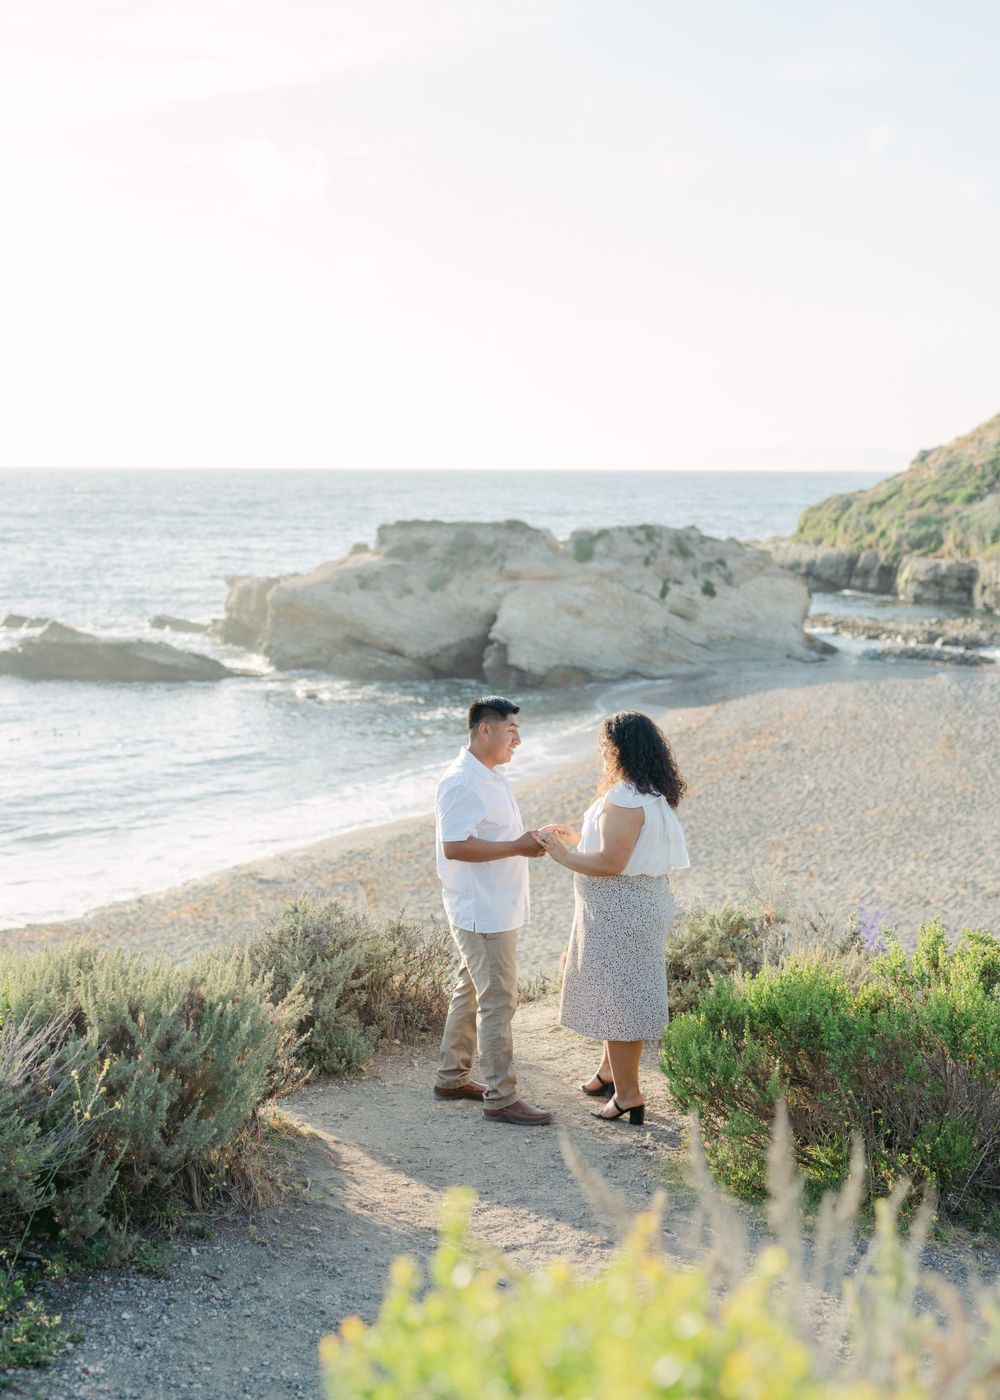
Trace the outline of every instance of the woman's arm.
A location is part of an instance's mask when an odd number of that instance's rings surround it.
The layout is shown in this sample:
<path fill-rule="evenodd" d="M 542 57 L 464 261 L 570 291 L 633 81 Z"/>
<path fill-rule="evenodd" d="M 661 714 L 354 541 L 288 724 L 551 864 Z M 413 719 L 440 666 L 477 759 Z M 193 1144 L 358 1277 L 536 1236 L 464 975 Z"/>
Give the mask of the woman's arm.
<path fill-rule="evenodd" d="M 578 873 L 601 876 L 619 875 L 624 871 L 644 823 L 644 811 L 641 807 L 625 808 L 608 804 L 598 819 L 600 846 L 597 852 L 585 854 L 569 849 L 559 836 L 550 830 L 542 829 L 533 833 L 551 857 L 565 867 Z"/>

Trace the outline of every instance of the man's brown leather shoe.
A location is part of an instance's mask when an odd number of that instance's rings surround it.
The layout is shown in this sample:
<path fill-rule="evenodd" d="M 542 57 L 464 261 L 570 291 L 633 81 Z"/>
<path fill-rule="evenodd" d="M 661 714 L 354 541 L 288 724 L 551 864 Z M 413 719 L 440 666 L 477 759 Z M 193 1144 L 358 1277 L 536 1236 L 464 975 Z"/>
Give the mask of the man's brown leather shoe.
<path fill-rule="evenodd" d="M 434 1093 L 436 1097 L 444 1099 L 468 1099 L 481 1101 L 484 1096 L 486 1086 L 471 1080 L 459 1085 L 446 1087 L 434 1086 Z"/>
<path fill-rule="evenodd" d="M 508 1106 L 498 1109 L 484 1108 L 484 1116 L 491 1121 L 527 1126 L 549 1124 L 553 1119 L 550 1111 L 534 1107 L 522 1099 L 518 1099 Z"/>

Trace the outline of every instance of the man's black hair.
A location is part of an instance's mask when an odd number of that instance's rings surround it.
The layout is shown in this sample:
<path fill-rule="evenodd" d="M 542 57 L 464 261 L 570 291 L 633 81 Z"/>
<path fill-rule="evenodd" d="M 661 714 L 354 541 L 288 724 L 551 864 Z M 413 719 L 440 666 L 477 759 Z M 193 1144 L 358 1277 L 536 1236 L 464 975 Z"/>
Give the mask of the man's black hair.
<path fill-rule="evenodd" d="M 468 728 L 471 734 L 482 720 L 492 721 L 504 719 L 519 712 L 520 707 L 512 701 L 504 697 L 496 695 L 482 696 L 471 704 L 468 711 Z"/>

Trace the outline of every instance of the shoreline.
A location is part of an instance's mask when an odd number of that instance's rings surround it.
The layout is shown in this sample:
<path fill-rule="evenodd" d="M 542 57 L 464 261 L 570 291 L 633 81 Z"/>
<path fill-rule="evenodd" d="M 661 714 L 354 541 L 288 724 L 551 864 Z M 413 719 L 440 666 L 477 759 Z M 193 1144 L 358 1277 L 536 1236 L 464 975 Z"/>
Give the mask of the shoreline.
<path fill-rule="evenodd" d="M 349 775 L 325 795 L 325 820 L 319 821 L 308 811 L 299 831 L 292 830 L 285 811 L 280 814 L 278 829 L 241 831 L 237 821 L 238 840 L 197 846 L 188 840 L 180 823 L 156 836 L 137 831 L 138 841 L 149 850 L 155 838 L 175 857 L 155 873 L 143 867 L 138 879 L 127 852 L 111 867 L 88 872 L 87 887 L 57 903 L 46 895 L 47 908 L 11 907 L 0 912 L 0 945 L 7 934 L 29 927 L 53 927 L 84 919 L 99 910 L 163 894 L 208 877 L 294 853 L 335 838 L 379 829 L 395 822 L 423 817 L 433 810 L 433 792 L 440 772 L 454 757 L 462 738 L 460 728 L 466 704 L 474 693 L 467 682 L 465 702 L 457 707 L 454 695 L 442 702 L 454 708 L 454 727 L 442 744 L 440 732 L 398 770 L 378 769 L 364 781 L 364 805 L 352 805 L 358 782 Z M 580 688 L 572 704 L 553 711 L 553 692 L 541 692 L 536 709 L 530 697 L 526 702 L 531 732 L 513 767 L 513 778 L 520 791 L 588 755 L 600 718 L 618 708 L 646 707 L 648 696 L 655 711 L 665 704 L 671 681 L 631 678 L 627 680 L 594 682 Z M 288 677 L 290 688 L 312 696 L 333 679 L 321 675 L 310 679 L 301 675 Z M 47 858 L 48 869 L 60 867 L 57 848 Z M 314 809 L 318 800 L 311 795 L 304 805 Z M 453 691 L 461 682 L 444 682 Z M 0 864 L 0 891 L 4 883 Z"/>
<path fill-rule="evenodd" d="M 998 923 L 1000 887 L 994 856 L 1000 845 L 1000 744 L 993 718 L 1000 708 L 1000 680 L 983 671 L 957 673 L 920 663 L 857 662 L 838 655 L 820 663 L 743 666 L 660 683 L 649 683 L 644 705 L 664 725 L 691 788 L 681 811 L 692 855 L 692 868 L 673 877 L 679 900 L 714 904 L 738 898 L 756 881 L 806 913 L 840 922 L 856 909 L 869 922 L 897 923 L 909 941 L 920 922 L 941 913 L 950 929 Z M 0 930 L 0 945 L 13 951 L 84 935 L 147 953 L 163 951 L 180 958 L 251 935 L 298 893 L 367 903 L 376 912 L 444 922 L 433 854 L 433 816 L 428 813 L 345 833 L 216 871 L 162 891 L 97 907 L 79 917 Z M 521 959 L 524 972 L 553 968 L 571 925 L 572 883 L 564 869 L 542 859 L 532 866 L 532 922 L 521 937 Z M 597 756 L 576 756 L 553 772 L 514 783 L 527 825 L 576 817 L 592 796 Z"/>

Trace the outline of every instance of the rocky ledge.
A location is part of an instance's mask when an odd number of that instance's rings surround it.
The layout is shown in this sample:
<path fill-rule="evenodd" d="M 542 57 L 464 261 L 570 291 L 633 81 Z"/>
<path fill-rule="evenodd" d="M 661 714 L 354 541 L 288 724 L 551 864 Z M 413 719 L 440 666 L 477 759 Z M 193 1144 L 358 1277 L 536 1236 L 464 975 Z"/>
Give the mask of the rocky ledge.
<path fill-rule="evenodd" d="M 995 659 L 982 649 L 1000 647 L 1000 626 L 967 618 L 934 618 L 921 622 L 862 616 L 854 617 L 814 613 L 807 618 L 806 627 L 820 641 L 824 634 L 876 642 L 877 646 L 860 652 L 865 659 L 887 659 L 898 658 L 972 667 L 996 665 Z"/>
<path fill-rule="evenodd" d="M 924 621 L 913 621 L 900 619 L 813 613 L 807 618 L 807 630 L 829 631 L 841 636 L 939 648 L 943 647 L 969 649 L 1000 647 L 1000 621 L 995 624 L 970 618 L 931 618 Z"/>
<path fill-rule="evenodd" d="M 138 640 L 106 639 L 49 620 L 39 633 L 28 637 L 17 646 L 0 651 L 0 673 L 35 680 L 69 680 L 99 682 L 171 682 L 215 680 L 238 674 L 211 657 L 179 649 L 165 643 Z"/>
<path fill-rule="evenodd" d="M 353 679 L 408 679 L 440 676 L 473 677 L 497 686 L 557 686 L 592 680 L 667 676 L 730 657 L 815 659 L 819 651 L 802 630 L 809 597 L 806 587 L 759 550 L 703 536 L 699 531 L 645 525 L 576 532 L 566 541 L 520 522 L 460 523 L 408 521 L 380 527 L 374 547 L 356 546 L 348 555 L 301 576 L 231 579 L 222 636 L 262 651 L 279 668 L 312 668 Z"/>
<path fill-rule="evenodd" d="M 789 538 L 776 538 L 760 542 L 762 547 L 783 567 L 805 578 L 813 588 L 826 591 L 851 590 L 898 597 L 905 601 L 933 606 L 962 606 L 1000 613 L 1000 559 L 949 559 L 907 555 L 897 559 L 875 549 L 851 550 L 813 544 Z"/>

